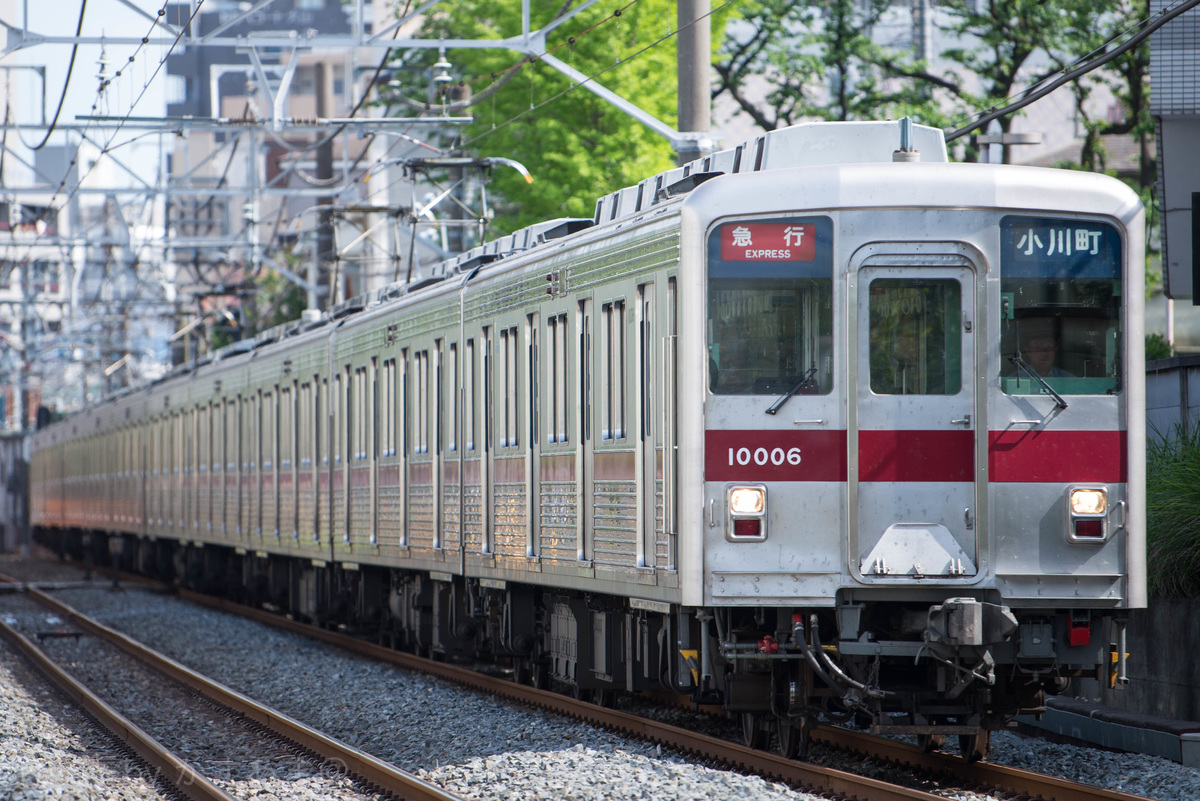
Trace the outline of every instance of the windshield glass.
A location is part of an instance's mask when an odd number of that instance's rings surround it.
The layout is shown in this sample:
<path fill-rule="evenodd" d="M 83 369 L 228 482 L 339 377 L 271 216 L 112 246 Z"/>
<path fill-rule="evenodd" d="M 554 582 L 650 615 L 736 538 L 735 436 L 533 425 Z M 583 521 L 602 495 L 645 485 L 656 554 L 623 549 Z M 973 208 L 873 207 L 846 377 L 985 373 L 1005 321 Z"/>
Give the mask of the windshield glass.
<path fill-rule="evenodd" d="M 1005 217 L 1001 223 L 1001 387 L 1008 394 L 1047 394 L 1044 386 L 1029 375 L 1033 371 L 1060 394 L 1103 394 L 1118 391 L 1122 334 L 1121 316 L 1122 288 L 1121 240 L 1114 226 L 1093 221 L 1016 217 Z"/>
<path fill-rule="evenodd" d="M 708 245 L 708 385 L 715 394 L 779 396 L 794 390 L 796 394 L 826 394 L 832 390 L 832 226 L 826 217 L 724 222 L 711 229 Z"/>

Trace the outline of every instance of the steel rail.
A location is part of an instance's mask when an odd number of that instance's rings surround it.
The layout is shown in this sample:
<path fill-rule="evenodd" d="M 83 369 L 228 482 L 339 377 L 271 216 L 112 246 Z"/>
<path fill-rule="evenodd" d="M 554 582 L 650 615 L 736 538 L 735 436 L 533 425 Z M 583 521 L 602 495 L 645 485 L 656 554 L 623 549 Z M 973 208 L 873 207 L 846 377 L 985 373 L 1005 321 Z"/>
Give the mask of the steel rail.
<path fill-rule="evenodd" d="M 425 659 L 267 612 L 180 588 L 179 595 L 186 600 L 265 623 L 375 659 L 446 678 L 480 690 L 567 714 L 636 736 L 735 765 L 810 789 L 860 798 L 941 798 L 921 791 L 909 790 L 800 762 L 620 712 L 448 664 Z M 1073 783 L 1067 780 L 984 761 L 968 763 L 958 757 L 940 752 L 928 753 L 902 742 L 823 725 L 812 732 L 812 738 L 841 749 L 869 755 L 894 764 L 952 777 L 971 786 L 1046 801 L 1151 801 L 1143 796 Z M 876 790 L 869 787 L 871 782 L 883 786 Z M 897 795 L 875 795 L 888 792 L 895 789 Z"/>
<path fill-rule="evenodd" d="M 180 597 L 199 604 L 255 620 L 377 660 L 448 679 L 477 690 L 570 716 L 615 731 L 739 768 L 753 774 L 771 777 L 811 792 L 838 797 L 865 799 L 872 801 L 945 801 L 940 796 L 833 769 L 787 759 L 780 756 L 627 713 L 599 706 L 446 663 L 436 662 L 252 608 L 186 590 L 180 590 Z"/>
<path fill-rule="evenodd" d="M 906 743 L 840 728 L 822 726 L 812 733 L 812 739 L 840 749 L 871 755 L 898 764 L 953 777 L 968 784 L 1023 797 L 1040 798 L 1057 801 L 1149 801 L 1146 797 L 1077 783 L 1060 778 L 984 761 L 969 763 L 956 756 L 940 752 L 925 752 L 920 748 Z"/>
<path fill-rule="evenodd" d="M 384 790 L 408 801 L 462 801 L 459 797 L 449 793 L 365 752 L 330 737 L 280 712 L 259 703 L 194 671 L 121 633 L 87 617 L 70 606 L 30 586 L 28 593 L 33 599 L 154 668 L 166 676 L 261 725 L 278 735 L 339 764 L 350 774 L 373 786 Z M 222 794 L 211 798 L 231 801 L 228 796 Z"/>
<path fill-rule="evenodd" d="M 112 735 L 132 749 L 138 756 L 156 770 L 161 781 L 192 801 L 236 801 L 233 797 L 221 790 L 184 760 L 176 755 L 110 706 L 56 664 L 26 637 L 4 622 L 0 620 L 0 632 L 26 659 Z"/>
<path fill-rule="evenodd" d="M 948 776 L 978 788 L 1046 801 L 1151 801 L 1144 796 L 1074 783 L 1057 777 L 983 761 L 968 764 L 958 757 L 942 752 L 929 753 L 905 743 L 837 727 L 820 726 L 811 733 L 812 739 L 839 749 L 870 756 L 897 765 Z M 177 587 L 180 597 L 195 603 L 255 620 L 373 658 L 425 673 L 436 674 L 470 686 L 544 708 L 552 708 L 577 717 L 590 719 L 585 714 L 564 709 L 567 705 L 619 715 L 625 715 L 596 706 L 443 663 L 439 663 L 286 618 L 282 616 Z M 724 741 L 717 741 L 723 746 L 781 761 L 779 757 Z M 637 724 L 622 730 L 635 735 L 639 726 L 653 725 L 665 729 L 675 728 L 636 717 Z M 134 574 L 121 573 L 124 579 L 155 585 L 161 584 Z M 690 737 L 702 737 L 679 729 Z"/>

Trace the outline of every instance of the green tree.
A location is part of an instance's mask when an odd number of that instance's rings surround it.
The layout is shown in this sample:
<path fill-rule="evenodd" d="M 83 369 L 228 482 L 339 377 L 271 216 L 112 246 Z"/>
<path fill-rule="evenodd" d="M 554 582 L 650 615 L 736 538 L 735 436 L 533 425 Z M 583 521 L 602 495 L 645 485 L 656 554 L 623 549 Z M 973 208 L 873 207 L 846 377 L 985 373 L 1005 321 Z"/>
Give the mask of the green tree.
<path fill-rule="evenodd" d="M 718 77 L 715 95 L 726 94 L 765 131 L 807 120 L 859 120 L 910 115 L 928 124 L 944 124 L 944 119 L 926 82 L 909 79 L 884 66 L 894 56 L 871 40 L 871 32 L 891 6 L 888 0 L 762 0 L 740 6 L 741 18 L 728 26 L 715 67 Z"/>
<path fill-rule="evenodd" d="M 1152 187 L 1155 181 L 1155 162 L 1151 152 L 1154 134 L 1154 123 L 1149 110 L 1149 72 L 1150 51 L 1147 43 L 1119 55 L 1105 66 L 1072 83 L 1076 117 L 1084 127 L 1085 135 L 1079 166 L 1090 171 L 1105 171 L 1106 165 L 1101 136 L 1109 134 L 1133 135 L 1139 142 L 1139 185 L 1143 190 Z M 1150 14 L 1146 0 L 1065 0 L 1069 20 L 1068 33 L 1060 42 L 1064 49 L 1050 54 L 1059 71 L 1071 68 L 1103 51 L 1109 42 L 1120 39 Z M 1112 93 L 1118 113 L 1095 118 L 1089 101 L 1097 88 L 1103 88 Z"/>
<path fill-rule="evenodd" d="M 596 198 L 673 166 L 674 157 L 668 141 L 548 65 L 509 50 L 452 48 L 445 52 L 456 80 L 447 94 L 430 97 L 427 108 L 432 114 L 448 108 L 459 114 L 468 108 L 475 121 L 464 128 L 459 148 L 470 155 L 508 157 L 525 165 L 535 181 L 528 185 L 515 170 L 496 170 L 488 189 L 496 215 L 492 234 L 557 217 L 592 217 Z M 676 7 L 670 0 L 643 0 L 620 8 L 593 6 L 555 27 L 547 37 L 546 48 L 553 56 L 670 125 L 676 120 L 676 49 L 673 35 Z M 517 0 L 469 0 L 450 5 L 429 16 L 419 35 L 426 38 L 511 38 L 521 34 L 521 3 Z M 424 106 L 436 51 L 406 51 L 393 66 L 404 96 Z M 536 31 L 565 16 L 574 4 L 532 0 L 529 25 Z"/>

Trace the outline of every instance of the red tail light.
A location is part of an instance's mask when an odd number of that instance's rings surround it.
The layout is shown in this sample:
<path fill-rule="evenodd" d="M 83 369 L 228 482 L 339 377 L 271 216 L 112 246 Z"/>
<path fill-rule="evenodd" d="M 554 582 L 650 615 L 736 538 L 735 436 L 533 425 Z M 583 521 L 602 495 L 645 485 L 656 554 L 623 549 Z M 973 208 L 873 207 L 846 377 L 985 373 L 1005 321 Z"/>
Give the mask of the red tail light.
<path fill-rule="evenodd" d="M 733 533 L 735 537 L 753 537 L 758 538 L 761 534 L 761 519 L 755 518 L 753 519 L 738 519 L 734 520 Z"/>
<path fill-rule="evenodd" d="M 1075 531 L 1075 537 L 1080 538 L 1100 539 L 1104 537 L 1103 524 L 1103 520 L 1099 519 L 1077 519 L 1074 521 Z"/>

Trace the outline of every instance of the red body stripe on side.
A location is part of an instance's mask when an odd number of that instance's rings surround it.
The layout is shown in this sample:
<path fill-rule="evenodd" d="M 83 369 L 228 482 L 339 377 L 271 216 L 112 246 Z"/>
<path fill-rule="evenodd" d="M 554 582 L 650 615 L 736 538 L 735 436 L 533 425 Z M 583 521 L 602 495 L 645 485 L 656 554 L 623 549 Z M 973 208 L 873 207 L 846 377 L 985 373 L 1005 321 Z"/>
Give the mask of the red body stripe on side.
<path fill-rule="evenodd" d="M 811 482 L 846 482 L 848 473 L 846 431 L 803 431 L 709 430 L 705 440 L 705 480 L 755 482 L 782 481 Z M 988 479 L 992 482 L 1075 483 L 1123 483 L 1127 481 L 1127 445 L 1124 431 L 1038 431 L 1012 430 L 989 432 Z M 865 482 L 973 482 L 975 474 L 974 431 L 863 430 L 859 432 L 859 479 Z"/>
<path fill-rule="evenodd" d="M 859 454 L 860 480 L 866 482 L 961 482 L 974 481 L 974 432 L 969 430 L 955 431 L 929 430 L 860 430 L 859 435 Z"/>
<path fill-rule="evenodd" d="M 1076 483 L 1080 482 L 1121 483 L 1127 481 L 1127 448 L 1125 431 L 1045 431 L 1009 429 L 989 432 L 989 473 L 991 482 L 1025 482 Z"/>

